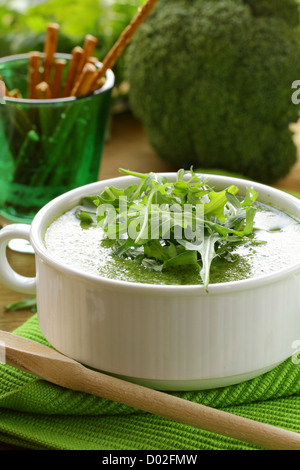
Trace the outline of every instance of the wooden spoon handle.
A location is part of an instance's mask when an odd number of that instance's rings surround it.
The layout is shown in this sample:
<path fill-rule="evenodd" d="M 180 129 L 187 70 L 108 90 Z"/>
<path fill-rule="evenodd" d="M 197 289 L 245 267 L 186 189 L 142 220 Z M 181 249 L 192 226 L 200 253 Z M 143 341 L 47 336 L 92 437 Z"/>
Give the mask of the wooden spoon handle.
<path fill-rule="evenodd" d="M 182 399 L 167 393 L 161 392 L 88 369 L 79 363 L 48 347 L 27 339 L 5 332 L 0 332 L 0 346 L 2 343 L 2 353 L 0 357 L 5 357 L 6 363 L 56 384 L 72 390 L 88 393 L 139 409 L 157 415 L 212 432 L 253 444 L 257 446 L 272 450 L 300 450 L 300 434 L 229 413 Z"/>
<path fill-rule="evenodd" d="M 300 434 L 246 418 L 176 397 L 176 396 L 154 390 L 86 369 L 84 373 L 77 377 L 77 390 L 96 395 L 148 412 L 205 430 L 253 444 L 257 446 L 272 450 L 300 450 Z"/>

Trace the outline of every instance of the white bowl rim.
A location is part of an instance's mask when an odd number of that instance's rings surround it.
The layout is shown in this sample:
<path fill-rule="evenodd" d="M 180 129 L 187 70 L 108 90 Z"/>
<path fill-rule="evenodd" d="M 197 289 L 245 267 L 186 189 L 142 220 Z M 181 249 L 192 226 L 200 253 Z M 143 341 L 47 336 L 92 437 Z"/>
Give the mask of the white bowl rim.
<path fill-rule="evenodd" d="M 210 295 L 227 293 L 232 295 L 235 291 L 246 290 L 260 287 L 279 281 L 284 278 L 295 275 L 300 272 L 300 260 L 291 265 L 270 273 L 245 279 L 220 283 L 214 283 L 208 285 L 208 293 L 202 284 L 196 285 L 165 285 L 142 283 L 106 278 L 102 276 L 80 271 L 80 270 L 62 263 L 49 253 L 43 241 L 43 237 L 42 228 L 48 219 L 47 227 L 55 218 L 54 216 L 49 220 L 48 212 L 60 205 L 66 206 L 62 211 L 55 212 L 57 217 L 77 204 L 81 197 L 94 194 L 99 186 L 110 185 L 117 185 L 123 178 L 127 178 L 128 181 L 135 177 L 127 176 L 117 177 L 99 181 L 82 186 L 69 191 L 55 198 L 48 203 L 37 213 L 32 222 L 30 232 L 31 243 L 35 252 L 43 261 L 67 275 L 71 276 L 86 282 L 92 282 L 112 289 L 134 291 L 141 294 L 146 293 L 192 295 Z M 274 187 L 242 178 L 196 172 L 198 174 L 209 180 L 212 179 L 219 183 L 224 183 L 225 187 L 230 184 L 242 185 L 252 187 L 259 192 L 260 188 L 264 192 L 268 191 L 271 196 L 278 197 L 284 202 L 289 203 L 300 211 L 300 200 L 292 195 Z M 164 172 L 159 174 L 169 178 L 174 176 L 177 172 Z M 68 205 L 63 201 L 73 201 L 73 204 Z"/>

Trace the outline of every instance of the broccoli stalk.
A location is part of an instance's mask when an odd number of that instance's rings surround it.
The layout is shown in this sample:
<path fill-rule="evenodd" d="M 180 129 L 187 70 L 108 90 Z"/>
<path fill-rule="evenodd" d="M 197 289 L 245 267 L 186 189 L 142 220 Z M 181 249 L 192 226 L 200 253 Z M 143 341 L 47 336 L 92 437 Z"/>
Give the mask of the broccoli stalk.
<path fill-rule="evenodd" d="M 289 123 L 297 121 L 299 108 L 291 102 L 291 83 L 300 77 L 300 40 L 297 29 L 299 21 L 297 0 L 160 0 L 154 10 L 137 32 L 127 49 L 125 59 L 126 73 L 130 86 L 129 100 L 132 111 L 144 126 L 151 144 L 159 156 L 177 168 L 194 166 L 194 168 L 216 168 L 239 173 L 247 177 L 270 184 L 287 174 L 296 160 L 297 153 Z"/>

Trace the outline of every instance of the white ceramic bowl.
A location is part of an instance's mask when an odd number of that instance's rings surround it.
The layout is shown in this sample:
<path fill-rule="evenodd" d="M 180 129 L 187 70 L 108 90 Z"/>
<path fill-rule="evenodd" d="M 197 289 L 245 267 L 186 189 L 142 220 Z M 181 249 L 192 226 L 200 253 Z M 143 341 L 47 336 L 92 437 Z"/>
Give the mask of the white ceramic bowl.
<path fill-rule="evenodd" d="M 123 177 L 98 182 L 75 189 L 53 200 L 38 212 L 31 225 L 16 224 L 8 226 L 0 231 L 0 281 L 11 289 L 27 293 L 36 293 L 40 328 L 46 338 L 56 349 L 86 365 L 152 387 L 164 390 L 193 390 L 223 386 L 250 379 L 271 369 L 292 355 L 294 342 L 300 338 L 300 259 L 296 258 L 292 266 L 258 278 L 210 285 L 208 294 L 202 286 L 168 286 L 141 284 L 108 279 L 80 272 L 55 260 L 44 246 L 44 235 L 47 228 L 54 219 L 77 204 L 83 196 L 99 193 L 107 184 L 124 187 L 134 182 L 134 177 Z M 231 184 L 237 184 L 242 195 L 246 187 L 252 186 L 259 194 L 259 200 L 277 207 L 300 220 L 300 200 L 274 188 L 244 180 L 220 176 L 206 175 L 217 190 L 223 189 Z M 23 238 L 30 241 L 35 251 L 36 267 L 36 278 L 26 278 L 14 272 L 6 260 L 6 246 L 12 238 Z M 165 174 L 171 180 L 176 174 Z"/>

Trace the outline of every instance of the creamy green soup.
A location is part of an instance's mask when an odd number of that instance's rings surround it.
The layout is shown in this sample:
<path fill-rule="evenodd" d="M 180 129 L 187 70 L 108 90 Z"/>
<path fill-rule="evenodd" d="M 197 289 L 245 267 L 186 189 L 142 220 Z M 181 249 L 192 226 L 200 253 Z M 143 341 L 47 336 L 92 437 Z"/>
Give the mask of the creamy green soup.
<path fill-rule="evenodd" d="M 75 216 L 76 207 L 57 218 L 49 227 L 45 235 L 45 245 L 53 257 L 67 265 L 80 271 L 112 279 L 134 282 L 167 285 L 179 285 L 198 284 L 202 283 L 198 270 L 193 266 L 174 266 L 160 272 L 154 271 L 129 259 L 124 259 L 114 256 L 112 249 L 112 240 L 106 239 L 103 231 L 98 225 L 83 229 L 80 222 Z M 300 259 L 300 224 L 284 213 L 267 205 L 260 203 L 254 203 L 257 210 L 255 217 L 254 231 L 248 242 L 235 247 L 228 257 L 222 258 L 216 257 L 211 264 L 210 283 L 219 283 L 240 280 L 264 275 L 288 266 Z"/>

